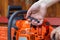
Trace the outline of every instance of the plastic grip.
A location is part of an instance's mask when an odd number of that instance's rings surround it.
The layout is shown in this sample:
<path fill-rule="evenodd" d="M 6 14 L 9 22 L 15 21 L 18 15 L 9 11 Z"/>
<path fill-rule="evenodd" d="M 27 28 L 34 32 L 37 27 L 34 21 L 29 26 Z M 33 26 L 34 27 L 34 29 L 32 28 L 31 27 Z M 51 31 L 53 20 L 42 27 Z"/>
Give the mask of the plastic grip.
<path fill-rule="evenodd" d="M 36 19 L 30 16 L 28 16 L 28 20 L 29 18 L 32 22 L 32 20 L 38 21 L 36 22 L 39 23 L 41 22 L 37 20 L 39 19 Z"/>

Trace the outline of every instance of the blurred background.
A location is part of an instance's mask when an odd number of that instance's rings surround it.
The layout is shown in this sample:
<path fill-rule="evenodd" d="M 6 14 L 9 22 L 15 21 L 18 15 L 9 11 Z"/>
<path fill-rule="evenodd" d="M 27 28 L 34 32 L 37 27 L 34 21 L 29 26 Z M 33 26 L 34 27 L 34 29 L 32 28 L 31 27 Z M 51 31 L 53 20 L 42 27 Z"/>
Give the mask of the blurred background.
<path fill-rule="evenodd" d="M 9 6 L 19 6 L 23 8 L 20 10 L 28 10 L 31 5 L 35 2 L 39 0 L 0 0 L 0 25 L 7 25 L 8 21 L 7 17 L 10 15 L 8 15 L 9 11 Z M 60 2 L 56 3 L 48 8 L 47 11 L 46 18 L 56 18 L 60 18 Z M 56 19 L 54 19 L 54 20 L 55 20 Z M 58 20 L 57 19 L 57 21 L 58 21 Z"/>

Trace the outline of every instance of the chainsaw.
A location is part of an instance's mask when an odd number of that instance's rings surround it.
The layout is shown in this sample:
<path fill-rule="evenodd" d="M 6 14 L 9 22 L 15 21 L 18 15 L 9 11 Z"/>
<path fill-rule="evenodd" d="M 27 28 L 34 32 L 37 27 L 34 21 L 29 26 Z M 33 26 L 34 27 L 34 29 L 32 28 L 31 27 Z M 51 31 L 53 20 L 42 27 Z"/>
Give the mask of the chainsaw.
<path fill-rule="evenodd" d="M 25 16 L 27 12 L 26 10 L 19 10 L 21 11 L 17 11 L 12 14 L 9 20 L 8 25 L 8 40 L 46 40 L 48 38 L 46 36 L 50 35 L 49 34 L 49 25 L 51 25 L 47 22 L 43 23 L 43 25 L 36 26 L 29 23 L 29 22 L 26 18 L 25 20 Z M 16 29 L 14 33 L 13 39 L 11 36 L 11 30 L 12 26 L 15 30 Z M 39 23 L 41 22 L 37 20 L 39 19 L 32 18 L 34 17 L 29 16 L 28 18 L 32 20 L 30 21 L 34 20 L 38 22 Z M 46 26 L 46 27 L 45 28 L 45 26 Z"/>

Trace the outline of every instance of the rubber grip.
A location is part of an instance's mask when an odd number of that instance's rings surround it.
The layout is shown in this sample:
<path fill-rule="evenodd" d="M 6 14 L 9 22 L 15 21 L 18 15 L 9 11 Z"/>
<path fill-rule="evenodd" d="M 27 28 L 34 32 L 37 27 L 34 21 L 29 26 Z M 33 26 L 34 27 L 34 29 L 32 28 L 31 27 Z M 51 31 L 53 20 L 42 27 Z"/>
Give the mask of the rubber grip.
<path fill-rule="evenodd" d="M 28 20 L 29 18 L 32 22 L 32 20 L 38 21 L 36 22 L 39 23 L 41 22 L 37 20 L 39 19 L 36 19 L 30 16 L 28 16 Z"/>

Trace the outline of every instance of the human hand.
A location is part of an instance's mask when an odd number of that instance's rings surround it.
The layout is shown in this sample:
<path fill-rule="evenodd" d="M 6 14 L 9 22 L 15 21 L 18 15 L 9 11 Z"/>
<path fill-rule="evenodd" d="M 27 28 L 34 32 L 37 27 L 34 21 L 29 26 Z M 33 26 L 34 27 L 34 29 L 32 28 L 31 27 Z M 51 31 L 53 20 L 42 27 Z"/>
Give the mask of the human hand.
<path fill-rule="evenodd" d="M 30 16 L 36 19 L 39 19 L 37 20 L 41 22 L 38 23 L 37 21 L 33 20 L 30 22 L 34 25 L 41 25 L 43 23 L 43 19 L 45 14 L 44 15 L 45 11 L 43 9 L 45 8 L 42 8 L 39 4 L 39 2 L 37 2 L 33 4 L 30 8 L 27 13 L 26 17 L 27 19 L 29 15 Z M 30 19 L 27 20 L 30 21 Z"/>

